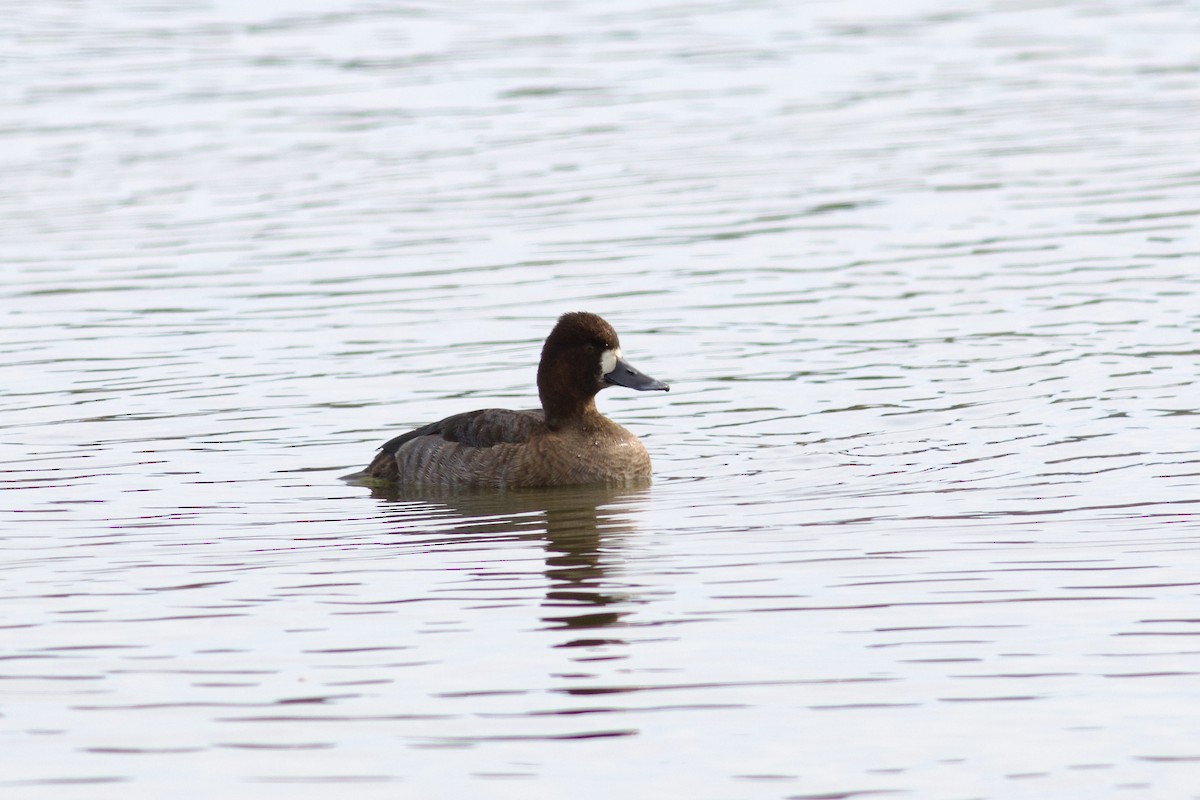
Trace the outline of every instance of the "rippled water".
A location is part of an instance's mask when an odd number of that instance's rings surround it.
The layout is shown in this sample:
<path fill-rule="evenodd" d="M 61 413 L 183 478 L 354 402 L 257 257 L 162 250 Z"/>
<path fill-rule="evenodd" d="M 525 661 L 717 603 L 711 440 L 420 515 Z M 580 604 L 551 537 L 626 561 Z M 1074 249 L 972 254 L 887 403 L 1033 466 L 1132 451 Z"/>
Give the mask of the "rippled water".
<path fill-rule="evenodd" d="M 1200 797 L 1197 408 L 1200 20 L 1189 2 L 435 3 L 58 3 L 10 2 L 0 26 L 0 242 L 0 631 L 0 792 L 7 798 L 410 797 L 435 798 Z M 658 473 L 649 490 L 378 496 L 338 480 L 395 433 L 453 412 L 491 405 L 529 407 L 539 345 L 559 312 L 598 311 L 616 324 L 631 362 L 673 385 L 669 396 L 607 391 L 600 406 L 645 439 Z"/>

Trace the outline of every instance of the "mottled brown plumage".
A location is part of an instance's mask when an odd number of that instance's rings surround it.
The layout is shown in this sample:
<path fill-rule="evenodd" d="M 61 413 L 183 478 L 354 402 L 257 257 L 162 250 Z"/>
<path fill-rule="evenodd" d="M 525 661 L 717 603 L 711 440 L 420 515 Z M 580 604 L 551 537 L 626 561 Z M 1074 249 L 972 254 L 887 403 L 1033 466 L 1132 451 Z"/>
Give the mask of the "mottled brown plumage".
<path fill-rule="evenodd" d="M 645 446 L 629 431 L 600 414 L 595 405 L 595 395 L 608 385 L 621 385 L 640 390 L 668 390 L 668 386 L 635 370 L 620 358 L 618 335 L 606 321 L 591 313 L 575 312 L 562 315 L 543 347 L 537 380 L 542 409 L 521 411 L 486 409 L 455 415 L 398 436 L 385 444 L 365 471 L 357 477 L 406 485 L 469 486 L 512 488 L 591 484 L 634 484 L 648 481 L 652 470 Z"/>

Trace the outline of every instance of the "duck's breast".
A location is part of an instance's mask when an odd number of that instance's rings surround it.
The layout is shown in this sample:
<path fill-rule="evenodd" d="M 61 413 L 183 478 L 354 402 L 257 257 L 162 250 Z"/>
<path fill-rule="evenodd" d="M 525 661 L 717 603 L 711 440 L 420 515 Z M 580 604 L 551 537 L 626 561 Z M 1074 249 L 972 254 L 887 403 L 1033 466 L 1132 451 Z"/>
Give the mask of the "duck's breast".
<path fill-rule="evenodd" d="M 651 473 L 650 459 L 644 445 L 630 432 L 606 419 L 607 425 L 597 429 L 571 429 L 546 433 L 535 438 L 522 447 L 513 472 L 514 485 L 546 486 L 600 483 L 614 485 L 642 483 L 649 480 Z"/>

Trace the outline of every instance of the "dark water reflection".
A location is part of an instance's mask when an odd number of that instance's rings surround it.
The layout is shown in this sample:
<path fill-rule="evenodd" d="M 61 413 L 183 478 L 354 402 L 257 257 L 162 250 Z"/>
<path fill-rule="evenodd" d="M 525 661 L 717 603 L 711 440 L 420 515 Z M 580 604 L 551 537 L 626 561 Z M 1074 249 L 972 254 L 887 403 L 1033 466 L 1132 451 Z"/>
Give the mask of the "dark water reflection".
<path fill-rule="evenodd" d="M 618 625 L 630 611 L 621 609 L 636 602 L 636 594 L 607 575 L 609 568 L 620 566 L 622 540 L 637 531 L 630 518 L 631 510 L 648 501 L 649 488 L 572 487 L 552 490 L 529 489 L 510 492 L 424 489 L 417 491 L 397 487 L 372 486 L 371 496 L 383 502 L 380 513 L 385 525 L 399 536 L 415 529 L 421 530 L 423 520 L 452 520 L 448 535 L 454 542 L 475 541 L 483 545 L 497 539 L 541 543 L 545 549 L 546 594 L 543 606 L 548 615 L 542 619 L 552 628 L 570 630 L 602 629 Z M 620 643 L 619 639 L 568 640 L 558 645 L 564 647 Z M 431 548 L 439 545 L 436 540 L 426 542 Z"/>

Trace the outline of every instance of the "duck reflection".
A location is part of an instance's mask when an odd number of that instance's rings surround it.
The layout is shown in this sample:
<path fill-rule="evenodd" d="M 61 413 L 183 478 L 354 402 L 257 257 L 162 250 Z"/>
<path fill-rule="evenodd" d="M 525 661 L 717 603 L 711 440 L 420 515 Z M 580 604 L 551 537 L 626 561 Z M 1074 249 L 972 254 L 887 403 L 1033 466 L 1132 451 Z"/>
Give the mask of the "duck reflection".
<path fill-rule="evenodd" d="M 647 493 L 646 488 L 578 487 L 504 492 L 424 489 L 417 492 L 393 486 L 372 486 L 372 497 L 387 501 L 389 514 L 404 532 L 442 530 L 459 542 L 465 537 L 486 540 L 544 540 L 547 587 L 543 604 L 548 614 L 541 618 L 554 629 L 595 630 L 618 624 L 635 598 L 629 591 L 615 589 L 606 578 L 612 545 L 635 528 L 630 517 Z M 563 643 L 558 646 L 587 646 L 619 640 L 590 638 Z"/>

